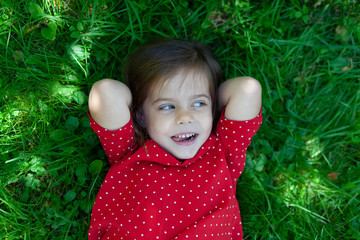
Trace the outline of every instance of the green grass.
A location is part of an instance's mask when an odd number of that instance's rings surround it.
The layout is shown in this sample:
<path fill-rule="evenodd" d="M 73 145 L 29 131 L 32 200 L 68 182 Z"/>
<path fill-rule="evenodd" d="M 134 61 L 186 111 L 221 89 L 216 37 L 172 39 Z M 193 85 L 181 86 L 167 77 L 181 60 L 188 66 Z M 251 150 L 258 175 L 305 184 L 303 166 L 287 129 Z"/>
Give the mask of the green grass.
<path fill-rule="evenodd" d="M 86 114 L 88 93 L 92 84 L 102 78 L 120 79 L 122 65 L 128 54 L 148 39 L 161 36 L 199 40 L 210 45 L 221 63 L 225 78 L 249 75 L 259 80 L 263 87 L 264 122 L 248 151 L 246 170 L 238 183 L 238 197 L 242 214 L 245 239 L 360 239 L 360 123 L 359 119 L 360 109 L 360 39 L 359 4 L 355 1 L 235 1 L 163 1 L 133 0 L 75 1 L 68 0 L 18 1 L 0 0 L 0 239 L 86 239 L 92 204 L 109 166 L 96 136 L 90 128 Z"/>

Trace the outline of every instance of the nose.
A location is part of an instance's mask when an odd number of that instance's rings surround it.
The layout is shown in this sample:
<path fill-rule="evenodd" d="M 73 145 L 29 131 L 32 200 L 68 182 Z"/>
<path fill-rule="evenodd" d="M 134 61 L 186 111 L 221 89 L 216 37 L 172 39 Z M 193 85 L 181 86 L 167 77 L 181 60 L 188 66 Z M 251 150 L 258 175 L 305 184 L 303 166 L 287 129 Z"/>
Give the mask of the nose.
<path fill-rule="evenodd" d="M 178 111 L 177 109 L 176 116 L 176 123 L 179 124 L 185 124 L 192 123 L 194 119 L 193 118 L 193 117 L 192 113 L 188 110 L 183 109 L 179 109 Z"/>

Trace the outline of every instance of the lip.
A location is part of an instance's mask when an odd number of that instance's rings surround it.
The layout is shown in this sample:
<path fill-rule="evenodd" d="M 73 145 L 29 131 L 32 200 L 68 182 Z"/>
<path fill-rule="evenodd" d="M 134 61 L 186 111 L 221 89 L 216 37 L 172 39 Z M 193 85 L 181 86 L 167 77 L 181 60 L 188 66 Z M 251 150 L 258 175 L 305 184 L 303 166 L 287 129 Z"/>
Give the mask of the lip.
<path fill-rule="evenodd" d="M 192 132 L 186 132 L 188 133 L 183 133 L 177 134 L 171 137 L 171 138 L 175 144 L 182 146 L 188 146 L 193 145 L 196 141 L 199 135 L 199 134 Z"/>

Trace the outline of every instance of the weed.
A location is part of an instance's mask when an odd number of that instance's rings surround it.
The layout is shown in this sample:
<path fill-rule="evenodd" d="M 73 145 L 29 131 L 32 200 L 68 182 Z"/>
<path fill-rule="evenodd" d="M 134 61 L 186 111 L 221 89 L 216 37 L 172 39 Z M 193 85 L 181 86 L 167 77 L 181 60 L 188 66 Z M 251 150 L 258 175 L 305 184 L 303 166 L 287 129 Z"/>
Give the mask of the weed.
<path fill-rule="evenodd" d="M 359 60 L 360 26 L 356 1 L 197 1 L 143 0 L 63 1 L 57 0 L 19 1 L 2 1 L 0 8 L 0 199 L 0 239 L 86 239 L 92 205 L 109 166 L 96 136 L 90 128 L 86 113 L 88 93 L 93 83 L 102 78 L 121 79 L 122 64 L 129 54 L 141 44 L 154 37 L 169 37 L 199 40 L 211 46 L 220 62 L 226 79 L 237 76 L 249 75 L 259 80 L 263 87 L 263 124 L 249 148 L 245 171 L 238 185 L 238 198 L 242 214 L 245 239 L 359 239 L 360 217 L 359 145 L 360 141 L 359 102 Z"/>

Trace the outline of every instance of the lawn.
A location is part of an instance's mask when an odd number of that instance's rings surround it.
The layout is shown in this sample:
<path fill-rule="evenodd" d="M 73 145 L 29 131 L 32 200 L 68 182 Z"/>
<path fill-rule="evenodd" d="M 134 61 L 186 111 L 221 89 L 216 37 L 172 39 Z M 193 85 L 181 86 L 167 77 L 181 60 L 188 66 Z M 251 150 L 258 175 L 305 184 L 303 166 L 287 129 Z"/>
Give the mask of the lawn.
<path fill-rule="evenodd" d="M 151 0 L 100 0 L 96 1 L 80 0 L 0 0 L 0 239 L 86 239 L 91 210 L 98 190 L 109 168 L 106 157 L 95 134 L 89 127 L 89 120 L 86 114 L 88 93 L 93 83 L 102 78 L 121 79 L 122 65 L 129 54 L 145 41 L 157 37 L 168 37 L 203 41 L 211 47 L 222 66 L 224 79 L 240 76 L 251 76 L 259 80 L 263 88 L 263 123 L 248 150 L 246 169 L 238 183 L 237 190 L 246 239 L 360 239 L 360 67 L 360 4 L 353 0 L 280 1 L 212 0 L 191 1 Z"/>

